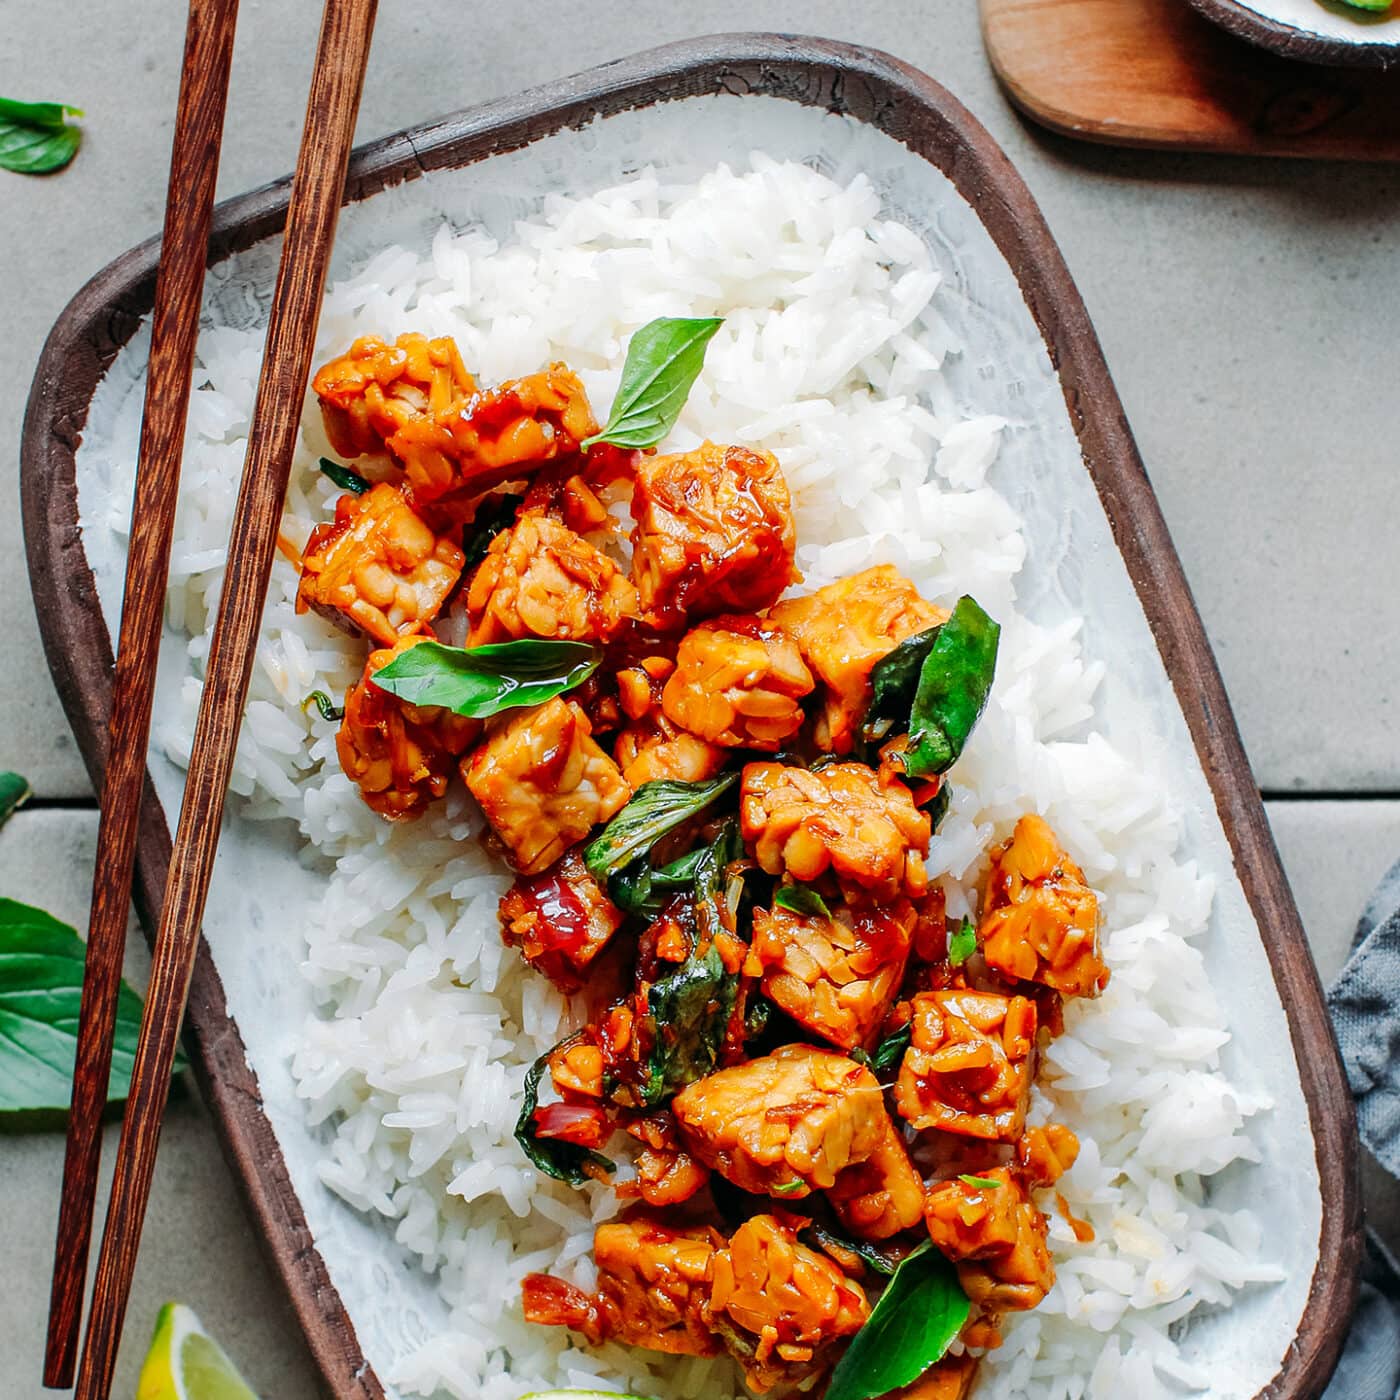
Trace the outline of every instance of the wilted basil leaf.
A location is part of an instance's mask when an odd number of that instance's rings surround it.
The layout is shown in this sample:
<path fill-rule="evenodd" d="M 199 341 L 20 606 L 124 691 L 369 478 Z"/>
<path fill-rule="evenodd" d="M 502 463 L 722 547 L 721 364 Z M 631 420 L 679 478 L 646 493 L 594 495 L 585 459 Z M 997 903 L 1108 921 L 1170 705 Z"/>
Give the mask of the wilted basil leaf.
<path fill-rule="evenodd" d="M 684 822 L 701 813 L 738 782 L 739 772 L 729 772 L 707 782 L 692 783 L 663 779 L 645 783 L 584 850 L 585 863 L 595 880 L 605 884 L 609 877 L 649 851 L 658 840 Z"/>
<path fill-rule="evenodd" d="M 602 662 L 602 649 L 587 643 L 558 640 L 526 639 L 465 649 L 425 641 L 405 651 L 373 675 L 373 684 L 414 706 L 440 706 L 467 717 L 485 719 L 508 709 L 538 705 L 585 682 Z"/>
<path fill-rule="evenodd" d="M 900 1063 L 912 1037 L 912 1026 L 908 1022 L 881 1041 L 869 1058 L 871 1069 L 878 1074 L 893 1068 Z"/>
<path fill-rule="evenodd" d="M 844 1237 L 837 1232 L 819 1224 L 814 1224 L 799 1234 L 800 1239 L 811 1247 L 821 1250 L 827 1245 L 857 1255 L 874 1271 L 886 1277 L 893 1275 L 900 1261 L 900 1256 L 887 1254 L 871 1242 Z"/>
<path fill-rule="evenodd" d="M 693 945 L 691 955 L 673 972 L 653 983 L 647 992 L 647 1009 L 655 1032 L 645 1101 L 654 1105 L 714 1071 L 737 996 L 738 978 L 726 969 L 712 938 L 720 925 L 718 903 L 727 866 L 743 853 L 736 819 L 726 820 L 714 840 L 695 853 L 693 884 Z"/>
<path fill-rule="evenodd" d="M 939 631 L 925 658 L 910 713 L 910 744 L 902 759 L 907 776 L 921 779 L 944 771 L 956 760 L 985 706 L 994 679 L 1000 628 L 971 597 L 963 596 Z"/>
<path fill-rule="evenodd" d="M 693 954 L 672 973 L 650 986 L 647 997 L 648 1012 L 655 1024 L 655 1038 L 645 1099 L 650 1107 L 714 1071 L 737 992 L 737 977 L 727 972 L 717 949 L 711 942 L 700 955 Z"/>
<path fill-rule="evenodd" d="M 82 138 L 81 128 L 67 122 L 69 116 L 83 116 L 81 109 L 58 103 L 26 103 L 0 98 L 0 167 L 19 173 L 43 174 L 57 170 L 68 164 L 76 153 Z"/>
<path fill-rule="evenodd" d="M 702 368 L 706 347 L 723 321 L 719 319 L 658 318 L 635 331 L 629 343 L 617 393 L 605 429 L 581 443 L 583 449 L 602 442 L 639 450 L 657 445 L 673 427 Z"/>
<path fill-rule="evenodd" d="M 538 1058 L 525 1076 L 522 1110 L 518 1118 L 514 1134 L 523 1151 L 536 1167 L 550 1176 L 577 1187 L 592 1179 L 584 1169 L 586 1163 L 609 1173 L 615 1171 L 615 1164 L 598 1152 L 561 1139 L 538 1137 L 535 1130 L 534 1115 L 538 1106 L 539 1085 L 547 1068 L 550 1056 L 577 1037 L 571 1036 Z"/>
<path fill-rule="evenodd" d="M 322 457 L 318 463 L 319 470 L 335 485 L 356 495 L 363 494 L 370 489 L 371 483 L 365 478 L 351 469 L 328 458 Z"/>
<path fill-rule="evenodd" d="M 32 789 L 27 779 L 16 772 L 6 771 L 0 773 L 0 827 L 3 827 L 10 818 L 32 795 Z"/>
<path fill-rule="evenodd" d="M 967 1321 L 971 1307 L 959 1284 L 954 1266 L 927 1241 L 901 1261 L 886 1289 L 834 1370 L 824 1400 L 870 1400 L 909 1384 L 942 1358 Z"/>
<path fill-rule="evenodd" d="M 0 1112 L 65 1110 L 69 1107 L 85 961 L 85 947 L 75 930 L 42 910 L 8 899 L 0 899 Z M 108 1098 L 116 1103 L 126 1099 L 142 1014 L 141 999 L 123 982 L 118 997 Z M 186 1065 L 182 1056 L 177 1059 L 177 1071 Z"/>
<path fill-rule="evenodd" d="M 325 691 L 315 690 L 305 697 L 302 703 L 303 712 L 314 704 L 322 720 L 330 722 L 338 722 L 344 718 L 345 712 L 344 707 L 335 706 L 331 698 Z"/>
<path fill-rule="evenodd" d="M 778 887 L 773 896 L 773 905 L 805 917 L 818 917 L 829 920 L 832 918 L 831 911 L 817 891 L 809 886 L 797 884 Z"/>
<path fill-rule="evenodd" d="M 503 493 L 485 499 L 477 506 L 464 547 L 465 559 L 463 571 L 471 570 L 484 558 L 496 536 L 513 525 L 519 508 L 525 498 L 516 494 Z"/>
<path fill-rule="evenodd" d="M 964 918 L 956 930 L 951 933 L 948 939 L 948 960 L 954 966 L 961 966 L 977 951 L 978 945 L 975 925 L 970 919 Z"/>

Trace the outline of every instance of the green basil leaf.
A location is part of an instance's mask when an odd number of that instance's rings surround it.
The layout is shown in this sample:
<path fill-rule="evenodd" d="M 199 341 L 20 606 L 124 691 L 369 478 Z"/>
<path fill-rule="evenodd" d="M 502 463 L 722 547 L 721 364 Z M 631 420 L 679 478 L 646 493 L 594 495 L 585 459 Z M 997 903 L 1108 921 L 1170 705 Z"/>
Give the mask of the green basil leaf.
<path fill-rule="evenodd" d="M 86 948 L 74 929 L 41 910 L 10 899 L 0 899 L 0 1112 L 67 1110 L 70 1103 Z M 119 987 L 108 1101 L 121 1102 L 127 1097 L 142 1012 L 141 999 L 124 982 Z M 184 1069 L 186 1061 L 179 1055 L 175 1069 Z"/>
<path fill-rule="evenodd" d="M 961 1182 L 979 1189 L 999 1189 L 1003 1183 L 999 1180 L 968 1174 L 960 1174 L 958 1178 Z"/>
<path fill-rule="evenodd" d="M 968 1319 L 971 1304 L 959 1285 L 955 1267 L 927 1241 L 900 1263 L 887 1287 L 834 1370 L 824 1400 L 872 1400 L 915 1381 L 924 1371 L 941 1359 Z"/>
<path fill-rule="evenodd" d="M 909 715 L 924 662 L 941 629 L 941 625 L 908 637 L 878 661 L 871 671 L 871 698 L 859 733 L 868 750 L 877 748 L 893 735 L 907 732 Z"/>
<path fill-rule="evenodd" d="M 869 1067 L 878 1074 L 893 1068 L 900 1064 L 912 1038 L 912 1026 L 908 1022 L 880 1042 L 869 1058 Z"/>
<path fill-rule="evenodd" d="M 0 829 L 32 795 L 32 789 L 27 779 L 13 771 L 0 772 Z"/>
<path fill-rule="evenodd" d="M 0 168 L 20 173 L 41 174 L 57 170 L 68 164 L 76 153 L 82 138 L 81 127 L 67 123 L 67 116 L 82 116 L 80 109 L 57 103 L 25 103 L 0 98 Z"/>
<path fill-rule="evenodd" d="M 672 973 L 653 984 L 647 992 L 647 1012 L 654 1023 L 655 1035 L 645 1096 L 646 1106 L 653 1106 L 714 1071 L 737 994 L 737 977 L 727 972 L 716 947 L 710 942 L 701 953 L 694 953 Z"/>
<path fill-rule="evenodd" d="M 579 1188 L 592 1178 L 583 1168 L 588 1163 L 607 1172 L 615 1171 L 615 1165 L 610 1159 L 595 1151 L 561 1139 L 537 1137 L 533 1120 L 538 1104 L 539 1085 L 547 1069 L 550 1056 L 577 1036 L 570 1036 L 537 1059 L 525 1076 L 522 1108 L 516 1124 L 514 1135 L 525 1154 L 538 1169 L 556 1179 Z"/>
<path fill-rule="evenodd" d="M 714 839 L 694 855 L 693 891 L 694 943 L 689 957 L 648 989 L 646 1000 L 654 1038 L 645 1097 L 649 1106 L 661 1101 L 715 1070 L 738 993 L 738 976 L 727 971 L 712 938 L 720 925 L 718 905 L 727 867 L 743 853 L 737 819 L 730 818 L 724 822 Z"/>
<path fill-rule="evenodd" d="M 541 639 L 525 639 L 464 649 L 426 641 L 404 652 L 373 675 L 373 684 L 414 706 L 440 706 L 467 717 L 485 719 L 509 709 L 537 705 L 579 686 L 593 674 L 604 656 L 600 647 L 581 642 Z"/>
<path fill-rule="evenodd" d="M 684 822 L 701 813 L 737 783 L 740 775 L 736 770 L 706 782 L 692 783 L 662 779 L 643 784 L 629 801 L 585 848 L 584 857 L 589 871 L 599 883 L 606 883 L 612 875 L 648 853 L 658 840 Z"/>
<path fill-rule="evenodd" d="M 856 1254 L 875 1272 L 887 1277 L 893 1275 L 900 1261 L 899 1256 L 888 1255 L 871 1242 L 848 1238 L 820 1224 L 814 1224 L 799 1235 L 803 1243 L 820 1250 L 829 1244 L 841 1250 Z"/>
<path fill-rule="evenodd" d="M 357 495 L 363 494 L 370 489 L 371 483 L 365 478 L 351 469 L 328 458 L 320 457 L 318 464 L 319 470 L 335 485 L 341 489 Z"/>
<path fill-rule="evenodd" d="M 956 760 L 985 706 L 994 679 L 1000 628 L 971 597 L 963 596 L 940 630 L 924 660 L 910 714 L 910 745 L 902 760 L 908 777 L 925 778 L 944 771 Z"/>
<path fill-rule="evenodd" d="M 948 938 L 948 959 L 952 966 L 961 966 L 977 951 L 978 945 L 976 927 L 970 919 L 964 918 L 958 927 Z"/>
<path fill-rule="evenodd" d="M 703 366 L 706 347 L 723 321 L 718 318 L 693 319 L 661 318 L 642 326 L 630 339 L 618 389 L 605 429 L 582 442 L 583 449 L 604 441 L 625 448 L 640 449 L 654 446 L 664 438 L 678 419 L 690 391 Z"/>
<path fill-rule="evenodd" d="M 773 896 L 773 905 L 805 917 L 819 917 L 830 921 L 832 917 L 830 909 L 817 891 L 809 886 L 796 884 L 778 887 Z"/>
<path fill-rule="evenodd" d="M 485 499 L 479 503 L 470 526 L 471 531 L 464 544 L 465 561 L 463 568 L 464 573 L 474 568 L 483 559 L 496 536 L 513 525 L 519 508 L 525 498 L 519 495 L 503 493 Z"/>
<path fill-rule="evenodd" d="M 319 690 L 314 690 L 302 701 L 302 708 L 304 712 L 314 704 L 322 720 L 330 722 L 338 722 L 344 719 L 345 710 L 343 706 L 335 706 L 331 698 L 326 692 Z"/>

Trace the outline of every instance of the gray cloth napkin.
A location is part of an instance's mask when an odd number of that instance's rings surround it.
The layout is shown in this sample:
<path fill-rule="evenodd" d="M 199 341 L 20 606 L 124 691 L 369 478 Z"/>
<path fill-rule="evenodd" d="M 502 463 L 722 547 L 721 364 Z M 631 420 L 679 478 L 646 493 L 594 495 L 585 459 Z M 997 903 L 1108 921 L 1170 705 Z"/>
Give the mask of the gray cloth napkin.
<path fill-rule="evenodd" d="M 1361 1140 L 1389 1174 L 1400 1179 L 1400 995 L 1400 866 L 1398 862 L 1382 880 L 1361 918 L 1351 956 L 1328 994 L 1328 1003 L 1356 1109 Z M 1400 1264 L 1374 1233 L 1368 1230 L 1359 1301 L 1341 1361 L 1323 1400 L 1400 1400 Z"/>

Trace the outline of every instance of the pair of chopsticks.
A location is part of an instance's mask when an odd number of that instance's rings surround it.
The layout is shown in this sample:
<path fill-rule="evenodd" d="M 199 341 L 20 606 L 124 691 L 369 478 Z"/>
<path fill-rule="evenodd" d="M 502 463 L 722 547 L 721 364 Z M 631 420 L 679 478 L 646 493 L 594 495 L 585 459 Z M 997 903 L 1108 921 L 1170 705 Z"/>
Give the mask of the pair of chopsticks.
<path fill-rule="evenodd" d="M 167 879 L 77 1384 L 77 1400 L 108 1400 L 217 843 L 288 480 L 378 0 L 326 0 L 221 597 Z M 238 0 L 191 0 L 167 201 L 117 661 L 51 1304 L 44 1382 L 55 1389 L 72 1385 L 92 1223 L 119 982 L 182 448 Z"/>

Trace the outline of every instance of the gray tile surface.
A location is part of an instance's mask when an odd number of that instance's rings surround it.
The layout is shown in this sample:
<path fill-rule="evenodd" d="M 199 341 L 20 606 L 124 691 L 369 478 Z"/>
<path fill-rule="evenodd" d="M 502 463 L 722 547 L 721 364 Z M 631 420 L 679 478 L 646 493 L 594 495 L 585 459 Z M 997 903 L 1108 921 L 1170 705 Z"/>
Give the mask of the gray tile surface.
<path fill-rule="evenodd" d="M 130 1305 L 127 1337 L 112 1394 L 118 1400 L 134 1397 L 140 1363 L 160 1306 L 169 1299 L 188 1303 L 202 1316 L 263 1396 L 297 1400 L 318 1394 L 315 1373 L 294 1315 L 261 1249 L 190 1075 L 177 1083 L 166 1118 L 148 1219 Z M 44 1330 L 64 1145 L 61 1131 L 20 1135 L 0 1132 L 6 1286 L 0 1289 L 0 1394 L 11 1400 L 37 1400 L 49 1394 L 40 1384 Z M 97 823 L 95 812 L 23 811 L 0 832 L 0 894 L 46 908 L 57 917 L 84 927 L 91 879 Z M 142 988 L 150 960 L 133 921 L 126 976 Z M 114 1123 L 104 1137 L 104 1164 L 110 1169 L 119 1131 Z M 97 1220 L 105 1216 L 106 1190 L 104 1184 Z"/>
<path fill-rule="evenodd" d="M 752 27 L 818 33 L 887 48 L 946 82 L 1005 146 L 1041 202 L 1084 294 L 1214 642 L 1260 782 L 1271 791 L 1400 791 L 1394 695 L 1400 694 L 1400 595 L 1391 582 L 1400 505 L 1400 396 L 1394 392 L 1394 328 L 1400 321 L 1394 237 L 1400 181 L 1396 168 L 1215 159 L 1082 148 L 1024 126 L 1002 99 L 984 61 L 971 0 L 715 0 L 703 8 L 604 1 L 548 12 L 424 1 L 383 5 L 359 133 L 362 139 L 685 35 Z M 0 0 L 0 28 L 27 36 L 23 45 L 0 42 L 0 94 L 66 100 L 88 109 L 88 138 L 72 169 L 46 181 L 0 174 L 0 297 L 6 332 L 0 343 L 0 592 L 15 603 L 0 643 L 0 767 L 24 770 L 44 798 L 85 796 L 90 789 L 42 665 L 23 563 L 16 488 L 19 423 L 39 346 L 62 306 L 91 274 L 159 227 L 184 14 L 179 0 Z M 185 1093 L 172 1106 L 116 1397 L 132 1395 L 137 1350 L 161 1300 L 178 1296 L 204 1312 L 264 1394 L 292 1400 L 315 1393 L 303 1348 L 276 1284 L 260 1259 L 198 1099 Z M 1324 974 L 1336 970 L 1369 886 L 1400 849 L 1400 802 L 1273 802 L 1269 812 Z M 244 0 L 220 187 L 226 196 L 283 173 L 293 164 L 318 7 Z M 6 1396 L 38 1400 L 39 1341 L 62 1146 L 58 1136 L 0 1137 L 10 1287 L 0 1291 L 0 1347 Z M 0 890 L 82 922 L 96 821 L 85 812 L 26 811 L 0 837 Z M 1372 1207 L 1400 1221 L 1393 1188 L 1375 1193 Z"/>
<path fill-rule="evenodd" d="M 606 0 L 548 15 L 548 23 L 444 0 L 384 5 L 360 125 L 361 139 L 676 37 L 746 27 L 819 33 L 887 48 L 945 81 L 1002 140 L 1041 202 L 1086 297 L 1214 642 L 1261 782 L 1268 790 L 1400 788 L 1394 693 L 1400 692 L 1400 597 L 1384 564 L 1396 557 L 1392 522 L 1400 516 L 1400 396 L 1392 392 L 1393 330 L 1400 320 L 1393 228 L 1400 204 L 1397 169 L 1097 150 L 1043 135 L 1021 123 L 998 92 L 983 57 L 971 0 L 715 0 L 705 7 L 645 6 Z M 41 339 L 69 296 L 109 259 L 159 228 L 182 25 L 178 0 L 52 5 L 43 0 L 3 0 L 5 18 L 30 36 L 22 52 L 0 53 L 0 90 L 65 97 L 87 108 L 89 135 L 77 163 L 58 178 L 0 183 L 0 246 L 7 333 L 0 347 L 0 421 L 12 425 L 0 466 L 12 502 L 17 426 Z M 243 5 L 220 188 L 229 195 L 292 167 L 315 25 L 315 5 Z M 36 657 L 35 630 L 27 614 L 17 519 L 0 510 L 0 585 L 19 613 L 3 646 L 28 664 L 5 667 L 8 722 L 0 731 L 0 766 L 23 766 L 46 794 L 84 793 L 87 785 Z"/>

